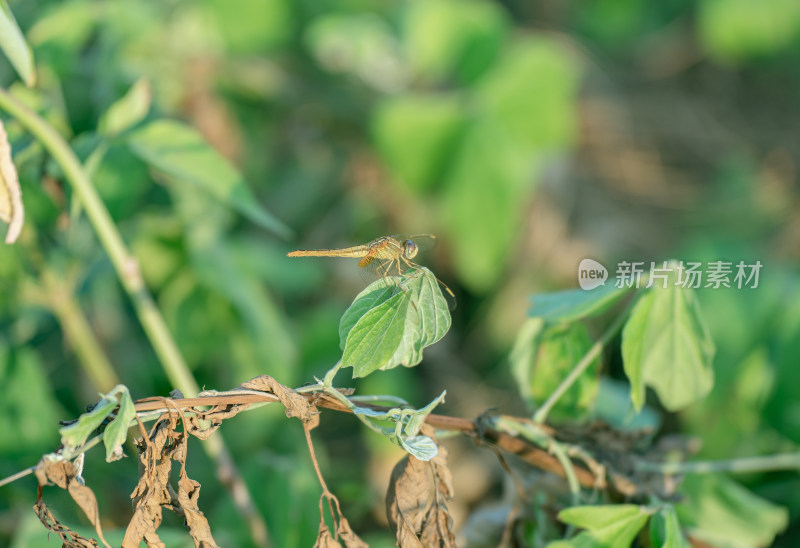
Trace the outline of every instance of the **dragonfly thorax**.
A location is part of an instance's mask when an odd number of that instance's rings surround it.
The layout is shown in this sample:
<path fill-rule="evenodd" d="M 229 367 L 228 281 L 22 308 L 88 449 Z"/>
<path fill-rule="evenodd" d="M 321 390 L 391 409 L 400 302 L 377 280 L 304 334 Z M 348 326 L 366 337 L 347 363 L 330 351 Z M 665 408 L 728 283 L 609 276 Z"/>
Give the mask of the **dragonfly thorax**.
<path fill-rule="evenodd" d="M 406 259 L 413 259 L 417 255 L 418 251 L 418 246 L 411 240 L 405 240 L 403 243 L 403 253 Z"/>

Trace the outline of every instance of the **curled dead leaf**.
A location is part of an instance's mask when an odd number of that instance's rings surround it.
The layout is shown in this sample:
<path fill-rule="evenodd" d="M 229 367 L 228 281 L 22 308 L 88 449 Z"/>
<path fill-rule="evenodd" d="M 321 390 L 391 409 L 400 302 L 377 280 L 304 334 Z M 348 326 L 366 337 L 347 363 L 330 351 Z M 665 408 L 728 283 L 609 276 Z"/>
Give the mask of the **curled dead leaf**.
<path fill-rule="evenodd" d="M 56 534 L 62 542 L 63 548 L 97 548 L 98 544 L 96 540 L 87 538 L 80 535 L 59 522 L 50 511 L 43 500 L 39 499 L 33 508 L 41 523 L 47 528 L 49 532 Z"/>
<path fill-rule="evenodd" d="M 2 121 L 0 121 L 0 220 L 10 224 L 5 239 L 5 244 L 11 244 L 16 241 L 22 229 L 24 221 L 24 211 L 20 187 L 16 169 L 12 161 L 11 148 Z"/>
<path fill-rule="evenodd" d="M 162 521 L 162 509 L 166 507 L 184 516 L 185 523 L 196 546 L 215 548 L 217 545 L 214 540 L 207 520 L 198 507 L 200 484 L 187 476 L 185 468 L 187 454 L 188 428 L 186 420 L 182 432 L 177 431 L 178 413 L 169 412 L 163 414 L 152 427 L 146 439 L 139 440 L 140 479 L 131 496 L 135 509 L 122 543 L 123 548 L 137 548 L 144 539 L 148 546 L 164 546 L 156 532 Z M 169 482 L 173 461 L 180 465 L 177 495 Z"/>
<path fill-rule="evenodd" d="M 240 385 L 240 389 L 254 390 L 271 393 L 275 395 L 284 406 L 287 417 L 296 417 L 300 419 L 308 429 L 312 429 L 319 425 L 319 412 L 305 397 L 267 375 L 263 375 L 254 378 Z"/>
<path fill-rule="evenodd" d="M 72 462 L 60 460 L 52 460 L 45 455 L 39 462 L 34 472 L 39 484 L 37 504 L 42 501 L 41 496 L 45 485 L 54 484 L 61 488 L 66 490 L 81 509 L 94 527 L 98 537 L 104 546 L 109 546 L 104 537 L 100 526 L 99 511 L 97 500 L 92 490 L 82 482 Z M 46 507 L 37 509 L 37 514 L 44 525 L 49 529 L 57 525 L 62 527 L 49 512 L 45 513 Z M 42 516 L 52 518 L 52 521 L 42 520 Z M 84 544 L 78 544 L 75 546 L 84 546 Z M 94 546 L 98 545 L 95 541 Z"/>

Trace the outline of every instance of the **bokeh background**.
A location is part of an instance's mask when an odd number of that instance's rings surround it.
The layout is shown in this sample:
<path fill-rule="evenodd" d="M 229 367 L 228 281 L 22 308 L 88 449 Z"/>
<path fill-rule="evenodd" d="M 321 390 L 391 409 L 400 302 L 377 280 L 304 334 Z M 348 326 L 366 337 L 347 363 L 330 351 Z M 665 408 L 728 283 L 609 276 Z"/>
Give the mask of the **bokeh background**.
<path fill-rule="evenodd" d="M 353 245 L 387 234 L 435 233 L 440 244 L 420 259 L 455 291 L 459 303 L 449 335 L 427 351 L 420 367 L 380 372 L 351 384 L 362 394 L 393 394 L 421 407 L 446 388 L 443 413 L 472 418 L 493 407 L 504 413 L 527 413 L 507 362 L 532 293 L 576 287 L 577 264 L 590 256 L 612 269 L 620 260 L 762 261 L 759 288 L 704 290 L 699 296 L 717 347 L 715 388 L 706 400 L 664 420 L 664 431 L 688 433 L 702 440 L 701 458 L 731 458 L 794 450 L 800 442 L 800 206 L 797 170 L 800 157 L 800 4 L 794 0 L 595 0 L 591 1 L 353 0 L 9 1 L 10 6 L 34 50 L 40 81 L 36 91 L 22 91 L 10 66 L 0 60 L 0 79 L 41 109 L 84 158 L 94 146 L 99 117 L 142 76 L 153 88 L 152 118 L 174 118 L 190 123 L 243 174 L 259 203 L 294 231 L 281 239 L 197 190 L 164 180 L 126 146 L 111 146 L 93 180 L 142 267 L 147 282 L 200 385 L 227 389 L 261 373 L 292 386 L 312 381 L 338 361 L 338 319 L 362 286 L 353 260 L 286 259 L 289 249 Z M 72 295 L 118 375 L 136 398 L 170 393 L 169 385 L 105 254 L 54 163 L 11 125 L 29 227 L 21 244 L 0 251 L 0 477 L 29 466 L 58 445 L 57 420 L 76 417 L 99 393 L 65 337 L 65 316 L 57 297 Z M 299 427 L 275 408 L 242 414 L 221 428 L 278 547 L 310 547 L 316 534 L 318 490 Z M 324 472 L 354 527 L 373 546 L 393 546 L 382 503 L 389 472 L 402 453 L 347 418 L 326 414 L 315 435 Z M 457 497 L 451 508 L 460 526 L 478 509 L 503 508 L 510 490 L 492 453 L 455 440 L 449 443 Z M 190 474 L 204 485 L 200 502 L 221 545 L 247 546 L 247 528 L 197 443 L 189 454 Z M 85 478 L 100 496 L 105 528 L 125 527 L 136 477 L 135 458 L 107 466 L 99 450 L 87 456 Z M 47 539 L 31 510 L 36 483 L 30 478 L 0 489 L 0 545 L 32 546 Z M 790 509 L 792 523 L 776 544 L 795 547 L 800 540 L 800 479 L 795 472 L 740 477 L 753 492 Z M 83 524 L 65 498 L 49 493 L 63 521 Z M 603 372 L 622 380 L 618 354 L 608 352 Z M 180 529 L 178 518 L 168 518 L 163 528 Z"/>

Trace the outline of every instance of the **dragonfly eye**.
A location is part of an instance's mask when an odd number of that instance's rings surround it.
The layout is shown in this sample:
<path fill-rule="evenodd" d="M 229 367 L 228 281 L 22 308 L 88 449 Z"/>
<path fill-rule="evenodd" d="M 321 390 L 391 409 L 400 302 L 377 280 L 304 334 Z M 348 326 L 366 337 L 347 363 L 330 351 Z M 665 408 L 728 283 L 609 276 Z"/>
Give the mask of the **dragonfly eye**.
<path fill-rule="evenodd" d="M 405 240 L 404 245 L 404 254 L 407 260 L 413 259 L 417 255 L 418 251 L 418 247 L 413 241 L 409 240 Z"/>

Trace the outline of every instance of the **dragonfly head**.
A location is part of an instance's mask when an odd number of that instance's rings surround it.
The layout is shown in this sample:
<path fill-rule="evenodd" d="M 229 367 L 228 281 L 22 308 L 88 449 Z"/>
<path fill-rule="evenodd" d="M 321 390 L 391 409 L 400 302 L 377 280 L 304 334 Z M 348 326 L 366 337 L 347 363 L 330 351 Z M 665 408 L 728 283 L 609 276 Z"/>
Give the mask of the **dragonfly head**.
<path fill-rule="evenodd" d="M 418 246 L 411 240 L 404 240 L 403 245 L 404 250 L 403 252 L 406 259 L 411 260 L 417 255 L 418 251 Z"/>

